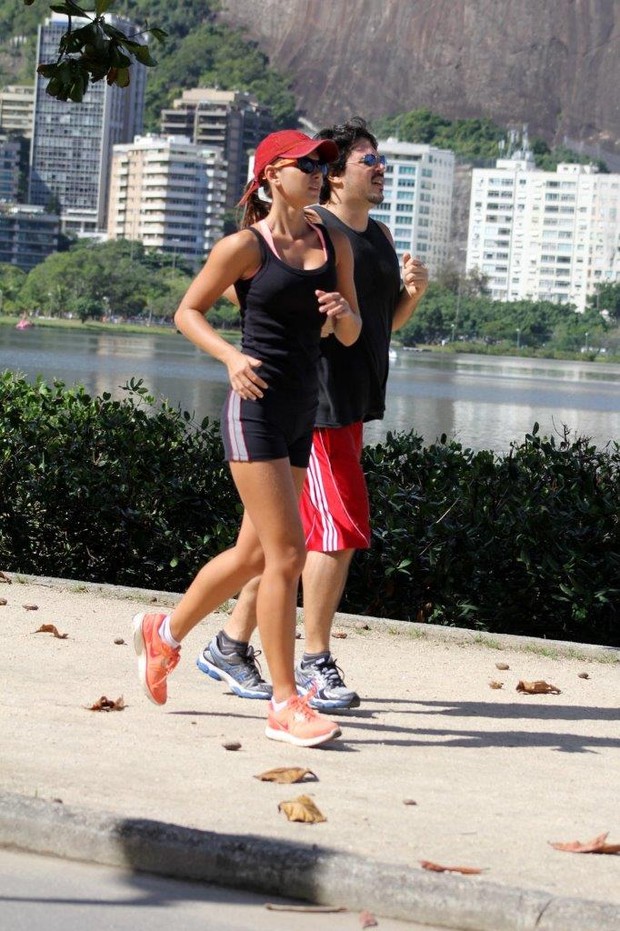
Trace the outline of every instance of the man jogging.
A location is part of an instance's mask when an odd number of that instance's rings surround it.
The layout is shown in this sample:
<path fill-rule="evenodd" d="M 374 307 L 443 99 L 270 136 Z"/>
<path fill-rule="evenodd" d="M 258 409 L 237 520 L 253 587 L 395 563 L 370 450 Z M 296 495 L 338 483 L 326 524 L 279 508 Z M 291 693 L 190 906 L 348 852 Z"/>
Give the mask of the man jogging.
<path fill-rule="evenodd" d="M 305 638 L 304 654 L 296 669 L 296 683 L 302 695 L 313 689 L 312 706 L 321 711 L 358 707 L 359 695 L 347 687 L 330 651 L 330 637 L 334 614 L 339 605 L 354 552 L 370 546 L 369 506 L 366 484 L 361 465 L 364 423 L 384 416 L 391 334 L 409 321 L 429 283 L 426 266 L 406 253 L 403 258 L 402 278 L 391 235 L 387 227 L 369 217 L 370 210 L 382 203 L 386 160 L 378 151 L 377 140 L 360 117 L 321 131 L 317 138 L 334 140 L 340 156 L 331 166 L 321 192 L 321 206 L 312 208 L 328 230 L 342 230 L 350 240 L 354 258 L 354 278 L 363 325 L 359 339 L 350 347 L 342 347 L 331 334 L 321 341 L 319 404 L 310 461 L 300 506 L 308 553 L 302 577 Z M 240 697 L 270 699 L 272 687 L 263 680 L 250 641 L 255 625 L 257 579 L 243 588 L 228 622 L 197 658 L 198 667 L 214 679 L 222 679 Z"/>

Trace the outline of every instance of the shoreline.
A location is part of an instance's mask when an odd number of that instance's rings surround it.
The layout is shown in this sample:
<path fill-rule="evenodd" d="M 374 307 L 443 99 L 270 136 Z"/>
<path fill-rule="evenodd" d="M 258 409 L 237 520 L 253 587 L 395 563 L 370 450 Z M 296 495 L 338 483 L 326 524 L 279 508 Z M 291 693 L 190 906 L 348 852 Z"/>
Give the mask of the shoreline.
<path fill-rule="evenodd" d="M 398 340 L 394 340 L 392 345 L 396 350 L 418 352 L 431 352 L 435 354 L 459 354 L 468 355 L 475 354 L 501 357 L 545 359 L 561 361 L 593 362 L 599 365 L 608 365 L 620 364 L 620 354 L 603 355 L 598 352 L 581 353 L 558 350 L 517 350 L 510 346 L 490 345 L 464 342 L 457 346 L 451 344 L 446 346 L 423 344 L 413 347 L 405 347 Z M 83 323 L 79 320 L 59 318 L 44 318 L 36 317 L 35 327 L 50 329 L 54 328 L 79 330 L 83 331 L 135 335 L 153 335 L 176 336 L 180 335 L 174 325 L 126 323 L 110 323 L 99 321 L 88 321 Z M 231 342 L 238 342 L 241 334 L 240 330 L 218 329 L 218 333 Z M 19 317 L 3 315 L 0 319 L 0 327 L 15 327 Z"/>

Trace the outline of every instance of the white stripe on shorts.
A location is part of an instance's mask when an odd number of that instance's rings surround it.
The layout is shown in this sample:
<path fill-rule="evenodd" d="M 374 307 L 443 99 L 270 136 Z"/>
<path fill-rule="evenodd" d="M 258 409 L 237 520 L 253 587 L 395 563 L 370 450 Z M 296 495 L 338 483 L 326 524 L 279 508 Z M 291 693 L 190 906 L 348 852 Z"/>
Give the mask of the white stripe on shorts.
<path fill-rule="evenodd" d="M 226 419 L 229 438 L 234 461 L 249 461 L 249 456 L 243 432 L 243 427 L 240 418 L 241 397 L 235 392 L 231 391 L 227 407 L 227 415 Z"/>
<path fill-rule="evenodd" d="M 329 509 L 328 499 L 325 490 L 320 464 L 313 443 L 307 474 L 308 487 L 311 501 L 321 518 L 322 532 L 322 548 L 324 552 L 334 551 L 338 549 L 338 532 Z M 316 433 L 314 441 L 316 444 L 317 438 Z"/>

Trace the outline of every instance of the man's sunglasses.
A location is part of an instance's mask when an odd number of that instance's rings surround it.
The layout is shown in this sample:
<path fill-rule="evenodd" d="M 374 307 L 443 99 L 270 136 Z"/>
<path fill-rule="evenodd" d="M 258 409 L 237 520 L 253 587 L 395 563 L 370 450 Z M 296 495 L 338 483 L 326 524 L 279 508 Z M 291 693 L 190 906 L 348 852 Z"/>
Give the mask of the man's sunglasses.
<path fill-rule="evenodd" d="M 308 156 L 304 156 L 293 159 L 283 159 L 292 165 L 294 165 L 302 172 L 305 174 L 312 174 L 316 172 L 320 172 L 324 178 L 329 173 L 330 163 L 313 159 Z"/>
<path fill-rule="evenodd" d="M 359 159 L 359 164 L 363 164 L 370 168 L 379 165 L 384 169 L 387 165 L 387 160 L 385 156 L 371 153 L 368 153 Z"/>

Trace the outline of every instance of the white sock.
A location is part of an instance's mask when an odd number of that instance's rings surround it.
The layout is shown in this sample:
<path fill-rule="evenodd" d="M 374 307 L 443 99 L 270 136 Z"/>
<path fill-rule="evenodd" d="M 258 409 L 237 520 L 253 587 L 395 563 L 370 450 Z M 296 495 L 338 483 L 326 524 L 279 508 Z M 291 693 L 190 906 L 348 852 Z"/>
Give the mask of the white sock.
<path fill-rule="evenodd" d="M 271 702 L 272 709 L 276 712 L 283 710 L 287 703 L 288 699 L 280 702 L 276 702 L 272 697 Z"/>
<path fill-rule="evenodd" d="M 159 635 L 163 642 L 174 649 L 180 647 L 180 643 L 175 640 L 170 631 L 170 615 L 167 615 L 164 619 L 158 631 Z"/>

